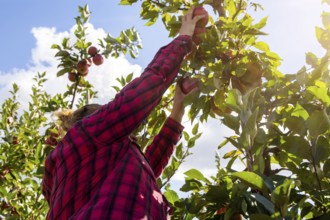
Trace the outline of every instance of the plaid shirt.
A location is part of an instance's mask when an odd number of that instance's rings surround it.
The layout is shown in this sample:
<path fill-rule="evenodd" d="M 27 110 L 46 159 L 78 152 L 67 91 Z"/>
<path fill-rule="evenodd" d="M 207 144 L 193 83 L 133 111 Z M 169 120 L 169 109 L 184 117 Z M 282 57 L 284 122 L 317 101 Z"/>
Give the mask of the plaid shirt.
<path fill-rule="evenodd" d="M 167 164 L 175 146 L 179 140 L 183 129 L 182 125 L 170 118 L 166 120 L 160 132 L 154 139 L 144 155 L 135 143 L 130 140 L 129 136 L 142 122 L 159 103 L 164 93 L 173 82 L 178 73 L 183 58 L 191 49 L 191 36 L 179 36 L 166 46 L 159 50 L 152 61 L 141 75 L 126 86 L 116 95 L 114 100 L 103 106 L 93 114 L 76 123 L 68 132 L 46 159 L 43 183 L 43 193 L 49 204 L 47 219 L 112 219 L 116 220 L 145 219 L 162 220 L 168 217 L 168 206 L 165 198 L 157 186 L 156 181 L 163 169 Z"/>

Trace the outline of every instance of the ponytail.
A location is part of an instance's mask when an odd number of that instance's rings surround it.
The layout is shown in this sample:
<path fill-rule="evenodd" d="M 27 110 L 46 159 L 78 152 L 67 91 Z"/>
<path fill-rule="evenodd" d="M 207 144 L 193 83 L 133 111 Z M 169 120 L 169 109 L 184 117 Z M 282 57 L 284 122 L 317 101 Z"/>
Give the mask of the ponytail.
<path fill-rule="evenodd" d="M 57 110 L 57 111 L 53 113 L 53 115 L 55 122 L 60 129 L 66 132 L 73 126 L 73 124 L 87 116 L 93 113 L 101 107 L 101 105 L 97 104 L 88 104 L 74 111 L 70 109 L 65 109 Z"/>

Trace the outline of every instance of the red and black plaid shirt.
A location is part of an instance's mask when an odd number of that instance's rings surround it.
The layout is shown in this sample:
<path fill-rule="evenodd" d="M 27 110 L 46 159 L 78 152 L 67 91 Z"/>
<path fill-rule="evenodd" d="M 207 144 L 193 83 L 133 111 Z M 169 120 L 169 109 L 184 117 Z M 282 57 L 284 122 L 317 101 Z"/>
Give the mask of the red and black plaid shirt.
<path fill-rule="evenodd" d="M 173 82 L 179 70 L 183 58 L 191 49 L 191 36 L 179 36 L 166 46 L 160 49 L 152 61 L 141 75 L 126 86 L 116 95 L 114 100 L 103 106 L 95 113 L 78 122 L 74 126 L 59 143 L 46 159 L 43 183 L 43 193 L 49 204 L 49 210 L 47 219 L 112 219 L 116 220 L 137 219 L 148 219 L 159 220 L 166 219 L 168 214 L 167 202 L 156 184 L 156 180 L 166 166 L 175 146 L 180 138 L 183 126 L 171 118 L 167 119 L 160 132 L 154 139 L 144 156 L 134 142 L 130 141 L 129 136 L 142 122 L 159 103 L 164 93 Z"/>

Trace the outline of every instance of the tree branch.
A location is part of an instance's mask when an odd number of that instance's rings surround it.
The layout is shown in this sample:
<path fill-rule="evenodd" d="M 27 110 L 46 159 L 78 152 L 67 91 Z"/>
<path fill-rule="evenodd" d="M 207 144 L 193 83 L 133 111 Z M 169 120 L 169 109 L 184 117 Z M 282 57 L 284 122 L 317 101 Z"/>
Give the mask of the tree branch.
<path fill-rule="evenodd" d="M 243 4 L 242 0 L 240 0 L 240 1 L 237 6 L 237 10 L 235 14 L 233 15 L 232 20 L 233 22 L 234 20 L 238 15 L 242 9 L 242 2 Z"/>

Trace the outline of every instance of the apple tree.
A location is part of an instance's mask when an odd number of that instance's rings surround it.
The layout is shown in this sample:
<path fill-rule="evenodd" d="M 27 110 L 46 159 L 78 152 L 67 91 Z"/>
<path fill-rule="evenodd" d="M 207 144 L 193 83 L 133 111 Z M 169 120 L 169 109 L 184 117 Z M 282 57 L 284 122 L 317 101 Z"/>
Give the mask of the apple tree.
<path fill-rule="evenodd" d="M 165 0 L 120 0 L 121 5 L 131 5 L 141 3 L 141 17 L 150 27 L 160 18 L 171 37 L 177 36 L 181 23 L 181 16 L 194 4 L 210 9 L 208 22 L 200 27 L 194 36 L 195 47 L 183 63 L 178 79 L 188 76 L 195 78 L 200 82 L 200 93 L 193 95 L 187 101 L 188 115 L 193 125 L 191 131 L 184 131 L 183 139 L 188 145 L 179 144 L 176 149 L 169 165 L 158 182 L 168 200 L 173 205 L 173 219 L 239 219 L 243 217 L 250 219 L 327 219 L 329 214 L 330 155 L 329 118 L 329 72 L 328 67 L 330 43 L 330 17 L 328 12 L 322 13 L 323 27 L 316 27 L 316 38 L 326 51 L 323 57 L 318 57 L 311 52 L 306 54 L 306 65 L 294 74 L 283 74 L 278 69 L 281 62 L 280 56 L 271 51 L 267 43 L 259 40 L 259 36 L 267 34 L 261 30 L 267 23 L 267 17 L 256 22 L 248 12 L 250 10 L 262 10 L 262 6 L 247 0 L 207 0 L 203 1 Z M 141 46 L 138 34 L 133 28 L 122 31 L 118 37 L 108 35 L 97 43 L 86 41 L 86 27 L 90 14 L 88 6 L 79 7 L 79 15 L 76 19 L 75 39 L 64 38 L 61 44 L 52 46 L 59 61 L 57 77 L 68 77 L 67 91 L 63 94 L 50 95 L 44 89 L 47 73 L 39 73 L 34 77 L 35 83 L 31 90 L 31 99 L 27 109 L 21 109 L 17 95 L 20 86 L 14 84 L 11 92 L 12 96 L 3 102 L 1 110 L 0 140 L 0 217 L 31 219 L 44 219 L 48 207 L 41 193 L 41 181 L 45 157 L 54 147 L 59 137 L 56 127 L 50 117 L 51 113 L 60 108 L 78 108 L 97 96 L 97 91 L 85 77 L 88 73 L 90 65 L 102 65 L 103 59 L 129 53 L 132 58 L 136 57 Z M 171 187 L 170 180 L 178 168 L 191 153 L 191 148 L 195 146 L 196 140 L 203 135 L 199 128 L 200 123 L 207 123 L 210 118 L 220 121 L 236 135 L 226 137 L 224 142 L 219 141 L 218 148 L 222 151 L 227 144 L 232 148 L 222 157 L 215 155 L 217 174 L 211 177 L 206 177 L 197 169 L 187 170 L 185 182 L 180 190 L 190 195 L 182 199 Z M 159 105 L 145 122 L 135 133 L 143 150 L 148 145 L 164 121 L 172 103 L 174 86 L 172 86 Z M 132 73 L 127 76 L 118 78 L 118 85 L 112 85 L 117 92 L 132 79 Z M 236 163 L 244 164 L 244 169 L 238 170 Z M 224 167 L 222 164 L 224 159 L 229 161 Z M 328 0 L 323 0 L 325 4 L 330 4 Z"/>
<path fill-rule="evenodd" d="M 180 191 L 189 193 L 188 198 L 179 198 L 177 192 L 173 191 L 166 180 L 165 194 L 174 207 L 174 219 L 239 219 L 243 217 L 250 219 L 328 219 L 330 202 L 329 183 L 330 148 L 329 91 L 329 75 L 330 23 L 328 11 L 322 14 L 323 27 L 316 27 L 315 32 L 318 41 L 325 50 L 324 56 L 318 57 L 311 52 L 306 53 L 306 65 L 294 74 L 284 74 L 278 70 L 281 60 L 279 55 L 271 51 L 267 43 L 259 40 L 259 36 L 267 34 L 262 31 L 267 22 L 267 17 L 255 22 L 248 10 L 262 10 L 262 5 L 245 0 L 221 0 L 189 1 L 153 0 L 149 1 L 121 0 L 121 4 L 126 5 L 141 3 L 141 18 L 145 20 L 147 25 L 152 25 L 160 18 L 169 33 L 169 37 L 175 37 L 180 27 L 181 16 L 193 5 L 201 5 L 211 9 L 208 23 L 203 31 L 195 33 L 196 47 L 186 60 L 180 72 L 181 76 L 189 75 L 200 80 L 201 92 L 189 101 L 189 119 L 194 123 L 192 137 L 185 133 L 183 138 L 193 146 L 195 139 L 202 135 L 198 130 L 198 124 L 207 122 L 210 117 L 219 120 L 229 129 L 235 133 L 217 146 L 220 150 L 229 144 L 233 148 L 222 157 L 215 155 L 218 173 L 210 178 L 205 177 L 197 168 L 186 172 L 186 180 Z M 183 156 L 182 149 L 178 148 L 169 168 L 174 167 L 181 162 L 177 157 Z M 163 180 L 173 173 L 164 171 Z M 223 159 L 230 160 L 224 167 L 221 163 Z M 237 163 L 243 164 L 244 169 L 238 170 Z M 154 121 L 157 114 L 151 116 L 150 122 Z M 323 0 L 323 4 L 330 4 L 330 1 Z"/>

